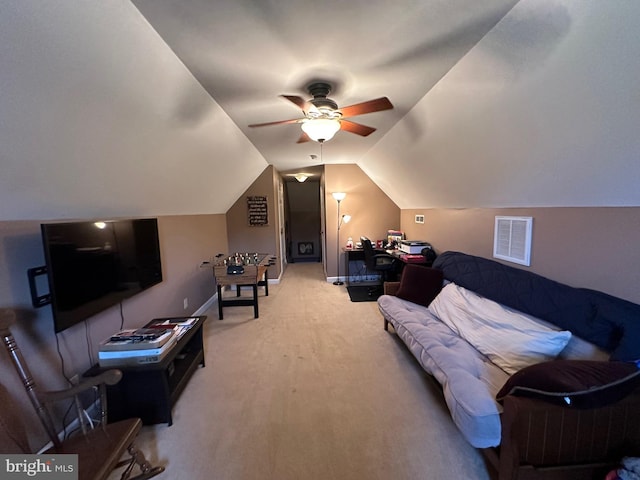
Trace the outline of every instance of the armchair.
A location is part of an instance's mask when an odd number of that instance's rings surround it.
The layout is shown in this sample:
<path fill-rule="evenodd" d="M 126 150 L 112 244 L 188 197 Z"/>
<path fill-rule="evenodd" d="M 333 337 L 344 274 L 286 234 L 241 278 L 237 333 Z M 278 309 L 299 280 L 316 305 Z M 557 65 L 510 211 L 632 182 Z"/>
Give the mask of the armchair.
<path fill-rule="evenodd" d="M 50 439 L 52 446 L 42 453 L 47 454 L 78 454 L 78 480 L 104 480 L 117 468 L 125 467 L 120 480 L 145 480 L 155 476 L 164 471 L 162 466 L 153 467 L 133 443 L 142 425 L 140 418 L 133 418 L 107 424 L 106 395 L 106 385 L 113 385 L 121 379 L 122 372 L 115 369 L 104 372 L 65 390 L 47 392 L 39 390 L 10 329 L 15 316 L 11 309 L 0 309 L 0 334 L 9 356 L 45 431 Z M 30 454 L 26 427 L 16 413 L 15 403 L 4 385 L 0 384 L 0 403 L 3 407 L 0 411 L 0 446 L 4 452 Z M 60 439 L 49 409 L 54 402 L 66 400 L 70 407 L 75 406 L 81 432 L 68 438 Z M 93 428 L 87 428 L 79 395 L 91 390 L 99 392 L 100 419 L 99 424 Z M 138 475 L 131 478 L 131 474 L 136 464 L 142 472 Z M 128 453 L 128 458 L 122 458 Z"/>
<path fill-rule="evenodd" d="M 366 237 L 361 237 L 360 241 L 364 250 L 365 262 L 368 270 L 375 271 L 381 273 L 382 279 L 381 284 L 369 291 L 369 295 L 373 295 L 381 292 L 382 286 L 385 282 L 392 280 L 396 273 L 397 263 L 398 260 L 392 255 L 385 252 L 375 250 L 372 245 L 371 241 Z"/>

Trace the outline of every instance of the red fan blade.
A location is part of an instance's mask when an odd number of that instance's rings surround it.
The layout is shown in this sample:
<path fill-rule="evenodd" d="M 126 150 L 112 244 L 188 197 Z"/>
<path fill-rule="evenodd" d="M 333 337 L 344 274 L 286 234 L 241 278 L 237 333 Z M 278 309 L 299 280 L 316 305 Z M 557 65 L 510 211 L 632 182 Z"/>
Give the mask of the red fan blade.
<path fill-rule="evenodd" d="M 297 106 L 304 111 L 306 111 L 306 107 L 307 103 L 304 99 L 298 96 L 290 95 L 280 95 L 281 97 L 286 99 L 293 103 Z"/>
<path fill-rule="evenodd" d="M 387 97 L 382 97 L 377 99 L 345 107 L 339 109 L 342 113 L 343 118 L 386 110 L 393 109 L 393 106 Z"/>
<path fill-rule="evenodd" d="M 284 124 L 288 124 L 299 123 L 306 119 L 305 118 L 301 118 L 299 119 L 295 119 L 279 121 L 270 122 L 264 123 L 247 125 L 250 127 L 258 127 L 276 125 Z"/>
<path fill-rule="evenodd" d="M 341 129 L 355 134 L 363 136 L 367 136 L 377 130 L 374 128 L 357 123 L 342 119 L 340 121 Z"/>
<path fill-rule="evenodd" d="M 303 143 L 308 142 L 311 140 L 305 132 L 302 132 L 301 136 L 299 138 L 296 143 Z"/>

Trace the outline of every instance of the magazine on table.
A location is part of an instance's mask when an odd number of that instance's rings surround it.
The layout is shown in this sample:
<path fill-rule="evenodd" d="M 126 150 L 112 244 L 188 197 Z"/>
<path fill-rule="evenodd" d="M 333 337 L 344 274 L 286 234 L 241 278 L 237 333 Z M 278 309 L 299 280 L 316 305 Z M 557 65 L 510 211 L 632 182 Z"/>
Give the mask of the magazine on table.
<path fill-rule="evenodd" d="M 199 317 L 173 317 L 169 318 L 153 319 L 145 328 L 153 329 L 174 328 L 176 333 L 177 339 L 181 337 L 193 326 L 197 323 Z"/>
<path fill-rule="evenodd" d="M 167 326 L 170 328 L 156 329 L 144 328 L 123 330 L 114 334 L 100 344 L 99 351 L 119 351 L 134 350 L 157 349 L 169 342 L 178 332 L 177 327 Z"/>

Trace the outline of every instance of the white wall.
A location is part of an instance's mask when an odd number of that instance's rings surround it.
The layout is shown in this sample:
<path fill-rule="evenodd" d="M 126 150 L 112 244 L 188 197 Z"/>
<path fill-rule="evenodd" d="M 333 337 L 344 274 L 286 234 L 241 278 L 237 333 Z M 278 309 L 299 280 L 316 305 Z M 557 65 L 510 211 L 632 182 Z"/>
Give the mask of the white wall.
<path fill-rule="evenodd" d="M 2 0 L 0 11 L 0 220 L 103 217 L 207 213 L 224 213 L 268 164 L 218 105 L 204 90 L 129 1 L 39 0 Z"/>
<path fill-rule="evenodd" d="M 492 31 L 453 68 L 358 165 L 402 208 L 442 207 L 585 206 L 640 206 L 640 136 L 637 131 L 640 119 L 638 32 L 640 28 L 640 2 L 632 0 L 592 1 L 548 0 L 521 0 Z"/>

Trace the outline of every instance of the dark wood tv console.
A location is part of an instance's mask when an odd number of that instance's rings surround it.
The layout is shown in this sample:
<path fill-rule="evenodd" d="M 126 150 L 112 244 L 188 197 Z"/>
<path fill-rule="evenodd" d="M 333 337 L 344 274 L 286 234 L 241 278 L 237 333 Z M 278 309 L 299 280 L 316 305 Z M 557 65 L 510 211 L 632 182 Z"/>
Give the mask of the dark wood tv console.
<path fill-rule="evenodd" d="M 127 418 L 138 417 L 146 424 L 166 423 L 172 425 L 172 408 L 195 370 L 200 366 L 205 366 L 202 329 L 206 316 L 183 317 L 184 319 L 195 318 L 196 322 L 178 341 L 168 354 L 158 363 L 136 366 L 101 367 L 96 365 L 87 371 L 83 376 L 92 376 L 109 369 L 116 368 L 123 372 L 123 379 L 117 384 L 107 388 L 108 421 L 116 421 Z M 165 319 L 153 319 L 148 325 Z M 171 320 L 180 320 L 180 317 L 171 317 Z"/>

